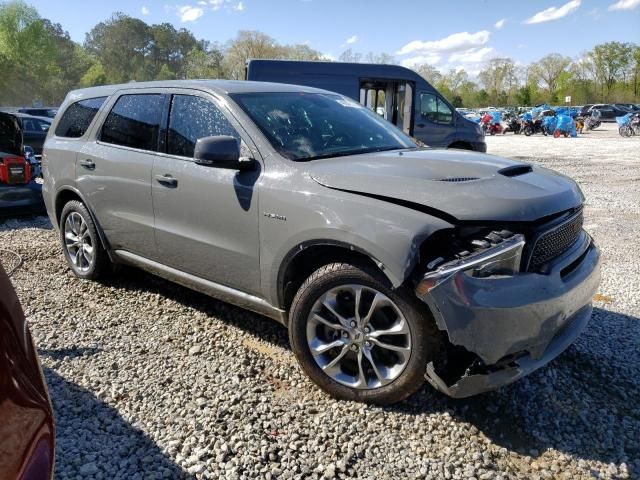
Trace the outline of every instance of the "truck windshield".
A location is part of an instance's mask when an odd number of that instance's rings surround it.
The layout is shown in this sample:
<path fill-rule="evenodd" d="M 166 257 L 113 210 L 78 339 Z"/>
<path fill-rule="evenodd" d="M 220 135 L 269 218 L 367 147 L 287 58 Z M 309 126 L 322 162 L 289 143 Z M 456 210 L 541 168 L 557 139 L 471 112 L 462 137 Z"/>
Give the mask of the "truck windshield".
<path fill-rule="evenodd" d="M 350 99 L 334 94 L 293 92 L 271 92 L 267 93 L 254 93 L 232 94 L 231 96 L 256 124 L 279 153 L 292 160 L 300 161 L 381 151 L 412 148 L 417 146 L 409 137 L 378 115 Z"/>

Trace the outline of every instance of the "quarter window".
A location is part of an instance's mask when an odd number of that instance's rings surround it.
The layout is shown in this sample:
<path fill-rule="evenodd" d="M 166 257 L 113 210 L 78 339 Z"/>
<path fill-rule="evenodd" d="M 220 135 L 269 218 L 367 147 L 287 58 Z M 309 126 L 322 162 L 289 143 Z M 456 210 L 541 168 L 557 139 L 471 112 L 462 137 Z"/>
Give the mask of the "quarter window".
<path fill-rule="evenodd" d="M 433 94 L 425 93 L 421 93 L 420 98 L 420 113 L 422 118 L 435 123 L 444 124 L 451 124 L 453 117 L 452 109 L 439 97 Z"/>
<path fill-rule="evenodd" d="M 76 102 L 70 105 L 66 110 L 59 122 L 55 131 L 55 135 L 60 137 L 75 138 L 82 137 L 86 132 L 96 114 L 106 99 L 106 97 L 97 97 Z"/>
<path fill-rule="evenodd" d="M 202 97 L 187 95 L 174 95 L 171 106 L 168 135 L 167 153 L 174 155 L 192 158 L 194 154 L 195 143 L 198 139 L 210 136 L 226 135 L 235 137 L 240 142 L 240 136 L 217 106 L 210 101 Z"/>
<path fill-rule="evenodd" d="M 145 150 L 156 151 L 158 146 L 158 140 L 159 128 L 162 116 L 162 110 L 164 98 L 162 94 L 133 94 L 131 95 L 123 95 L 119 98 L 104 122 L 100 139 L 104 142 Z"/>

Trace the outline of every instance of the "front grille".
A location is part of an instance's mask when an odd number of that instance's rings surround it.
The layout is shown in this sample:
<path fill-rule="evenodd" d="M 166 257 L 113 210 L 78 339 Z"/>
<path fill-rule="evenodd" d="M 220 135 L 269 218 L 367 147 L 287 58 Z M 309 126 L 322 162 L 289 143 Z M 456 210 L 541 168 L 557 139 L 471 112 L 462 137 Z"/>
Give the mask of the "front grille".
<path fill-rule="evenodd" d="M 536 241 L 530 259 L 528 269 L 530 271 L 535 271 L 541 266 L 552 260 L 567 250 L 577 239 L 582 229 L 583 221 L 583 211 L 580 212 L 561 224 L 540 235 Z"/>

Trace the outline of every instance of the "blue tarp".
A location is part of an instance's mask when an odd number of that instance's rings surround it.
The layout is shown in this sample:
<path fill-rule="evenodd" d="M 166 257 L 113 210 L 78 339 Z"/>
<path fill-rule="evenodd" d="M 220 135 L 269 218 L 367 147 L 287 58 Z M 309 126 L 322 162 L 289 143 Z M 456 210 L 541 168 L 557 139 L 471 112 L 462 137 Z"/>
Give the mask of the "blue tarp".
<path fill-rule="evenodd" d="M 629 113 L 623 116 L 616 117 L 616 122 L 617 122 L 619 126 L 624 126 L 628 124 L 630 122 L 631 118 L 634 115 L 631 113 Z"/>
<path fill-rule="evenodd" d="M 495 112 L 491 112 L 490 115 L 492 118 L 491 124 L 499 124 L 502 120 L 501 113 L 498 111 L 493 111 Z"/>
<path fill-rule="evenodd" d="M 547 117 L 543 117 L 542 123 L 547 132 L 548 133 L 552 135 L 556 128 L 557 118 L 558 117 L 551 116 L 545 116 Z"/>
<path fill-rule="evenodd" d="M 577 109 L 573 107 L 559 106 L 558 107 L 554 107 L 554 109 L 557 115 L 567 115 L 571 117 L 571 118 L 575 118 L 578 114 L 579 113 Z"/>
<path fill-rule="evenodd" d="M 523 120 L 527 120 L 530 121 L 534 118 L 532 118 L 532 113 L 529 111 L 524 113 L 519 117 Z"/>
<path fill-rule="evenodd" d="M 574 120 L 568 115 L 557 115 L 557 120 L 556 129 L 563 133 L 569 133 L 572 137 L 576 137 L 577 135 L 575 124 Z"/>
<path fill-rule="evenodd" d="M 540 115 L 542 111 L 546 110 L 550 110 L 551 108 L 548 104 L 544 104 L 537 107 L 532 108 L 530 112 L 534 118 Z"/>

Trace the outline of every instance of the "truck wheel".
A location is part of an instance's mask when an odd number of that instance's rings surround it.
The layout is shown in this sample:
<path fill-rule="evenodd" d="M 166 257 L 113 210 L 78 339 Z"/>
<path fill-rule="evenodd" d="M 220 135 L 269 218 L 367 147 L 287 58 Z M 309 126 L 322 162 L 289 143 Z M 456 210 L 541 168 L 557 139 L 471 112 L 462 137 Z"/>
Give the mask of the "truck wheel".
<path fill-rule="evenodd" d="M 404 289 L 392 290 L 383 276 L 372 268 L 341 263 L 333 263 L 318 269 L 302 285 L 294 298 L 290 312 L 289 338 L 293 351 L 306 374 L 322 389 L 336 398 L 385 405 L 401 401 L 419 389 L 423 383 L 426 366 L 436 352 L 438 332 L 428 308 Z"/>
<path fill-rule="evenodd" d="M 96 280 L 103 274 L 109 262 L 107 253 L 102 246 L 94 223 L 86 207 L 80 201 L 70 201 L 64 206 L 60 218 L 60 235 L 63 251 L 67 262 L 76 276 L 83 279 Z"/>

